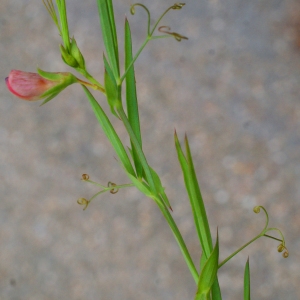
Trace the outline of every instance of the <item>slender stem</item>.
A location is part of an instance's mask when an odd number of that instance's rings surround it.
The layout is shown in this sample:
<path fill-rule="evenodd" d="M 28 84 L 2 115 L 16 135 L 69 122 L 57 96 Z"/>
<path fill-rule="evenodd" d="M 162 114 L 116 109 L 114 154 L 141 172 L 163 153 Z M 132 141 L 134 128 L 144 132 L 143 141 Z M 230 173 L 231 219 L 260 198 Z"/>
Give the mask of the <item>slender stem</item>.
<path fill-rule="evenodd" d="M 151 38 L 152 40 L 156 39 L 169 38 L 175 38 L 171 35 L 162 35 L 158 36 L 152 36 Z"/>
<path fill-rule="evenodd" d="M 180 232 L 173 218 L 168 209 L 163 205 L 158 205 L 161 211 L 169 225 L 178 244 L 186 263 L 194 280 L 196 284 L 198 284 L 199 276 L 199 275 L 191 257 L 186 245 Z"/>
<path fill-rule="evenodd" d="M 173 6 L 170 7 L 162 14 L 154 25 L 152 30 L 150 32 L 150 13 L 148 9 L 143 5 L 139 3 L 138 3 L 133 6 L 139 6 L 143 7 L 146 11 L 148 15 L 148 22 L 147 37 L 142 45 L 136 54 L 123 75 L 120 80 L 120 83 L 122 83 L 126 76 L 129 70 L 136 60 L 148 42 L 152 39 L 171 37 L 167 35 L 161 36 L 157 36 L 153 37 L 153 34 L 156 28 L 162 19 L 167 13 L 169 10 L 173 9 Z"/>
<path fill-rule="evenodd" d="M 104 188 L 102 189 L 104 190 L 102 190 L 98 192 L 90 198 L 87 202 L 89 202 L 86 204 L 88 204 L 94 199 L 101 194 L 106 192 L 109 191 L 116 189 L 118 189 L 116 190 L 129 187 L 133 187 L 135 185 L 133 184 L 125 184 L 121 185 L 115 185 L 107 187 L 106 187 L 99 185 Z M 86 180 L 86 181 L 91 183 L 96 184 L 96 183 L 89 180 Z"/>
<path fill-rule="evenodd" d="M 229 256 L 218 265 L 218 269 L 220 268 L 226 263 L 233 257 L 238 253 L 241 251 L 253 242 L 265 234 L 263 232 L 261 233 L 245 244 Z"/>
<path fill-rule="evenodd" d="M 152 30 L 150 34 L 152 36 L 156 28 L 162 19 L 167 13 L 167 12 L 173 8 L 173 6 L 172 6 L 168 8 L 160 17 L 156 22 L 154 25 Z"/>
<path fill-rule="evenodd" d="M 81 74 L 91 82 L 98 87 L 97 88 L 97 89 L 104 93 L 105 93 L 105 89 L 93 76 L 89 74 L 87 70 L 80 68 L 75 68 L 77 72 L 79 72 Z M 96 88 L 94 87 L 90 86 L 94 89 Z"/>
<path fill-rule="evenodd" d="M 282 239 L 277 238 L 266 234 L 264 234 L 264 236 L 269 238 L 272 239 L 276 240 L 277 241 L 282 242 Z"/>
<path fill-rule="evenodd" d="M 66 6 L 65 0 L 56 0 L 56 2 L 60 18 L 62 37 L 64 44 L 65 47 L 68 53 L 70 50 L 70 41 L 68 25 L 67 17 Z"/>
<path fill-rule="evenodd" d="M 135 14 L 135 10 L 134 8 L 135 6 L 139 6 L 143 8 L 147 13 L 148 17 L 147 32 L 148 37 L 150 34 L 150 22 L 151 18 L 150 13 L 147 7 L 144 5 L 140 3 L 137 3 L 131 6 L 131 13 L 134 14 Z"/>
<path fill-rule="evenodd" d="M 127 184 L 125 184 L 110 186 L 104 186 L 96 182 L 92 181 L 88 179 L 89 180 L 85 180 L 83 181 L 88 182 L 95 185 L 100 187 L 104 189 L 105 190 L 111 190 L 113 188 L 119 189 L 128 187 L 132 187 L 135 185 L 131 183 Z"/>
<path fill-rule="evenodd" d="M 267 232 L 270 231 L 274 231 L 278 232 L 281 237 L 281 240 L 271 236 L 265 234 L 265 236 L 269 237 L 269 238 L 283 242 L 285 245 L 285 240 L 283 235 L 281 231 L 277 228 L 269 228 L 265 231 Z"/>
<path fill-rule="evenodd" d="M 161 211 L 168 223 L 180 248 L 181 251 L 188 267 L 196 283 L 198 283 L 199 276 L 196 268 L 194 264 L 187 248 L 179 230 L 176 224 L 169 211 L 166 207 L 163 202 L 156 201 Z M 148 164 L 138 141 L 136 138 L 122 107 L 117 110 L 126 128 L 135 148 L 140 159 L 143 165 L 148 181 L 152 181 L 153 179 L 151 174 L 150 169 L 146 170 L 145 165 L 149 168 Z M 152 183 L 148 182 L 151 188 L 153 183 L 155 189 L 154 181 Z"/>

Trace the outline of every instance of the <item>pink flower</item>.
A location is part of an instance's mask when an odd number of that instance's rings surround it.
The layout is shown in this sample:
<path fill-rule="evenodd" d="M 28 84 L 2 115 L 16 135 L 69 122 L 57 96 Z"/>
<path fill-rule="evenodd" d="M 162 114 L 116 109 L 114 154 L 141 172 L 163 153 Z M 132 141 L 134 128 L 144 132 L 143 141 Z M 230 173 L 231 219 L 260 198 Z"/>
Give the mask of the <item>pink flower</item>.
<path fill-rule="evenodd" d="M 7 78 L 5 78 L 6 84 L 11 93 L 20 98 L 30 101 L 34 101 L 42 99 L 46 97 L 52 98 L 60 92 L 66 87 L 71 84 L 77 82 L 77 78 L 70 73 L 55 73 L 45 72 L 41 70 L 38 70 L 39 74 L 37 73 L 26 72 L 18 70 L 12 70 Z"/>
<path fill-rule="evenodd" d="M 25 72 L 18 70 L 12 70 L 9 75 L 6 79 L 6 84 L 11 93 L 22 99 L 32 101 L 39 100 L 42 94 L 57 84 L 56 82 L 45 79 L 36 73 Z"/>

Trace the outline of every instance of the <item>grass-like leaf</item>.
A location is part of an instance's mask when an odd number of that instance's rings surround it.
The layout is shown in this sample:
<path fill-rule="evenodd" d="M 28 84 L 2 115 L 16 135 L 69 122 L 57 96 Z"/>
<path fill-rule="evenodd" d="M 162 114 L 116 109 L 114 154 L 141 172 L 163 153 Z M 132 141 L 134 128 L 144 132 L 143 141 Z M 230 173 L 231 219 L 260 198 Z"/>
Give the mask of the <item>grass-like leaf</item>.
<path fill-rule="evenodd" d="M 119 62 L 118 45 L 116 29 L 114 17 L 114 14 L 112 0 L 97 0 L 100 22 L 102 33 L 104 43 L 109 62 L 114 75 L 115 79 L 119 78 Z"/>
<path fill-rule="evenodd" d="M 250 274 L 249 257 L 248 259 L 245 266 L 244 277 L 244 300 L 250 300 Z"/>
<path fill-rule="evenodd" d="M 105 113 L 99 104 L 94 97 L 90 92 L 85 86 L 82 86 L 86 95 L 89 100 L 93 110 L 103 131 L 111 143 L 115 151 L 123 166 L 127 172 L 128 173 L 135 177 L 136 175 L 132 166 L 131 162 L 125 149 L 119 137 L 115 131 L 110 121 Z"/>
<path fill-rule="evenodd" d="M 199 186 L 194 168 L 193 162 L 189 146 L 187 136 L 185 140 L 186 152 L 186 157 L 183 152 L 176 133 L 175 134 L 175 144 L 178 156 L 179 161 L 181 166 L 184 178 L 185 185 L 188 193 L 193 214 L 194 220 L 195 225 L 199 240 L 205 256 L 207 258 L 210 254 L 212 250 L 212 240 L 208 221 L 204 205 Z"/>
<path fill-rule="evenodd" d="M 195 225 L 199 240 L 203 251 L 201 259 L 201 265 L 205 265 L 204 264 L 212 251 L 212 240 L 207 216 L 204 204 L 195 171 L 190 149 L 187 137 L 185 139 L 186 156 L 183 152 L 176 133 L 175 131 L 175 144 L 179 160 L 182 170 L 185 184 L 188 194 L 193 214 L 194 220 Z M 217 279 L 213 286 L 212 291 L 214 300 L 218 300 L 222 299 L 219 284 Z"/>
<path fill-rule="evenodd" d="M 139 115 L 137 98 L 134 65 L 132 65 L 128 72 L 126 76 L 126 98 L 127 112 L 128 120 L 137 139 L 142 149 L 142 141 L 141 137 Z M 133 60 L 132 53 L 132 44 L 131 33 L 129 23 L 126 18 L 125 23 L 125 71 Z M 131 140 L 132 154 L 138 178 L 142 178 L 143 173 L 143 169 L 137 154 L 136 150 Z"/>
<path fill-rule="evenodd" d="M 214 248 L 211 254 L 208 258 L 200 274 L 199 279 L 197 291 L 195 298 L 195 300 L 205 300 L 210 299 L 210 293 L 212 286 L 216 280 L 217 276 L 218 267 L 219 251 L 218 234 L 217 236 L 216 243 Z"/>

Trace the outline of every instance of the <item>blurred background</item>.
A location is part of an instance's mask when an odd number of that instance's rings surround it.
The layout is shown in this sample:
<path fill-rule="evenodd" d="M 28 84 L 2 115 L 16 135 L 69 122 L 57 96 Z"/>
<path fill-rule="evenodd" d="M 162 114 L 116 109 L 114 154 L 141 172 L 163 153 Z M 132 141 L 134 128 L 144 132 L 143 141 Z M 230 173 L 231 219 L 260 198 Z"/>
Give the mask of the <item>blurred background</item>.
<path fill-rule="evenodd" d="M 300 216 L 300 103 L 300 2 L 295 0 L 200 0 L 187 0 L 184 9 L 170 12 L 161 23 L 190 38 L 179 43 L 173 39 L 151 41 L 136 63 L 136 74 L 144 147 L 151 165 L 161 176 L 174 211 L 173 215 L 197 265 L 200 252 L 173 140 L 174 127 L 181 141 L 188 134 L 197 172 L 214 238 L 218 226 L 220 239 L 220 260 L 226 257 L 262 230 L 265 220 L 263 213 L 256 215 L 252 210 L 255 205 L 263 205 L 269 212 L 270 226 L 280 228 L 285 235 L 290 257 L 284 260 L 277 250 L 278 242 L 263 237 L 239 254 L 221 269 L 219 277 L 224 299 L 242 299 L 244 264 L 250 256 L 252 299 L 285 300 L 300 299 Z M 85 212 L 75 201 L 80 197 L 90 197 L 99 190 L 93 186 L 80 180 L 82 172 L 89 174 L 91 179 L 102 184 L 112 181 L 120 184 L 129 182 L 114 157 L 114 153 L 98 124 L 80 86 L 71 86 L 52 101 L 41 108 L 39 102 L 29 103 L 16 98 L 8 92 L 4 80 L 12 68 L 34 72 L 37 67 L 47 71 L 62 71 L 71 70 L 62 63 L 58 46 L 61 42 L 56 28 L 40 0 L 0 0 L 1 106 L 0 131 L 0 177 L 1 181 L 0 230 L 0 300 L 86 299 L 171 300 L 194 299 L 195 285 L 171 232 L 156 205 L 133 188 L 122 190 L 114 195 L 107 193 L 94 200 Z M 91 74 L 103 82 L 102 46 L 96 2 L 92 0 L 67 0 L 70 29 L 84 55 Z M 114 4 L 119 35 L 120 53 L 123 48 L 123 27 L 125 15 L 129 18 L 136 52 L 146 33 L 147 14 L 138 7 L 134 17 L 129 12 L 130 0 L 115 0 Z M 151 13 L 152 24 L 173 1 L 156 1 L 144 0 Z M 121 122 L 112 117 L 119 134 L 127 141 Z M 95 93 L 100 103 L 108 111 L 104 96 Z"/>

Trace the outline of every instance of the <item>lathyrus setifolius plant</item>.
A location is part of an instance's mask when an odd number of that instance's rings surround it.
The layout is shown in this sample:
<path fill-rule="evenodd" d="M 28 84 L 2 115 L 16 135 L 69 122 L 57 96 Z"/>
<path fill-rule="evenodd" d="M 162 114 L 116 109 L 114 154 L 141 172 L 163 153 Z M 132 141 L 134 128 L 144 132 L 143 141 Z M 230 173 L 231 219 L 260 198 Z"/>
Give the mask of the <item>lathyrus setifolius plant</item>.
<path fill-rule="evenodd" d="M 83 173 L 82 180 L 100 186 L 100 191 L 89 199 L 79 198 L 77 202 L 86 209 L 92 200 L 99 195 L 108 191 L 114 194 L 121 189 L 129 187 L 135 187 L 157 204 L 170 227 L 178 244 L 186 263 L 195 282 L 195 300 L 206 299 L 218 300 L 222 298 L 217 276 L 220 268 L 239 252 L 251 243 L 263 236 L 279 241 L 278 251 L 283 253 L 284 258 L 288 256 L 284 238 L 279 228 L 268 228 L 269 217 L 265 208 L 258 206 L 253 209 L 257 213 L 262 209 L 266 216 L 266 225 L 260 233 L 221 262 L 219 262 L 219 248 L 218 233 L 214 245 L 204 204 L 200 190 L 187 137 L 185 139 L 185 150 L 184 152 L 175 131 L 175 145 L 193 215 L 196 230 L 199 241 L 199 254 L 202 250 L 199 267 L 195 265 L 181 234 L 171 214 L 172 209 L 159 176 L 149 164 L 143 149 L 141 136 L 134 64 L 144 48 L 153 39 L 171 38 L 180 41 L 188 38 L 171 30 L 169 26 L 159 25 L 165 14 L 173 10 L 181 10 L 185 3 L 177 3 L 167 8 L 151 28 L 150 21 L 150 12 L 145 5 L 138 3 L 131 6 L 130 11 L 134 15 L 136 7 L 143 8 L 147 15 L 147 30 L 145 39 L 137 52 L 133 55 L 130 25 L 127 19 L 125 20 L 124 35 L 124 65 L 122 73 L 120 66 L 118 41 L 112 0 L 97 0 L 100 22 L 105 50 L 103 56 L 104 84 L 99 83 L 86 69 L 85 59 L 77 44 L 75 37 L 70 37 L 65 0 L 56 0 L 56 6 L 52 0 L 42 0 L 57 28 L 62 41 L 60 48 L 62 60 L 85 78 L 85 81 L 68 72 L 48 72 L 38 69 L 38 73 L 30 73 L 17 70 L 12 70 L 6 80 L 7 87 L 14 94 L 20 98 L 31 101 L 43 100 L 42 104 L 49 102 L 64 89 L 75 82 L 81 84 L 84 92 L 104 133 L 113 146 L 121 167 L 127 175 L 130 182 L 125 184 L 117 184 L 113 182 L 103 185 L 90 180 L 89 175 Z M 110 117 L 117 117 L 123 124 L 131 141 L 129 147 L 123 144 L 109 118 L 91 92 L 90 88 L 96 91 L 100 91 L 106 98 L 112 114 Z M 248 260 L 245 267 L 244 280 L 244 299 L 250 299 L 250 269 Z M 268 234 L 271 230 L 279 233 L 279 239 Z M 122 90 L 125 86 L 125 101 L 122 100 Z"/>

